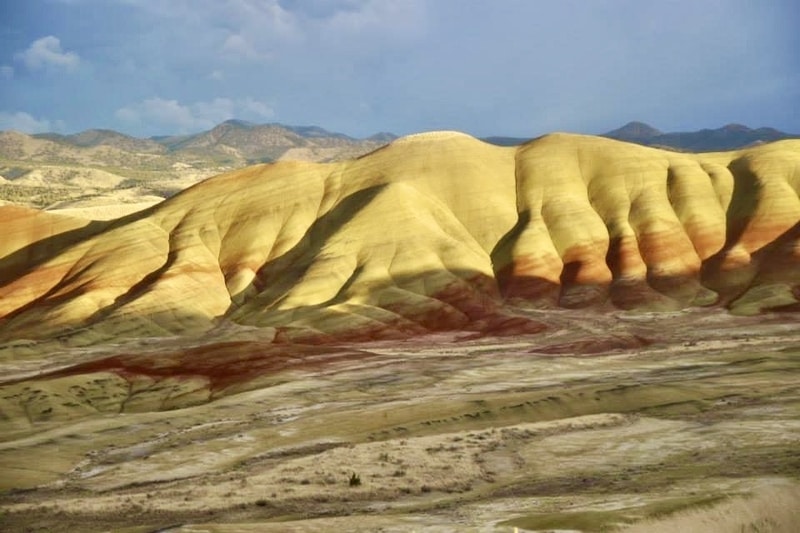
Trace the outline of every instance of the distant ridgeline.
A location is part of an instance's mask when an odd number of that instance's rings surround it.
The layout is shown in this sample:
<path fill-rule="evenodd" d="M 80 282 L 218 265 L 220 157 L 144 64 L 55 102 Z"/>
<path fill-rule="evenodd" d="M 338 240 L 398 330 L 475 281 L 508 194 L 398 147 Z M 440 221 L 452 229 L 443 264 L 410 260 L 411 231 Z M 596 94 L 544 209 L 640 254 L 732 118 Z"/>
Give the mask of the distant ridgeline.
<path fill-rule="evenodd" d="M 601 136 L 643 145 L 663 148 L 687 152 L 707 152 L 732 150 L 785 139 L 795 139 L 800 138 L 800 134 L 790 134 L 771 128 L 762 128 L 754 129 L 738 124 L 730 124 L 717 129 L 707 129 L 691 132 L 681 132 L 665 133 L 641 122 L 631 122 L 620 128 L 603 134 Z M 531 139 L 526 138 L 504 137 L 487 137 L 482 140 L 501 146 L 513 146 L 521 144 Z"/>
<path fill-rule="evenodd" d="M 302 160 L 329 160 L 353 157 L 374 149 L 397 137 L 387 133 L 380 133 L 364 139 L 356 139 L 340 133 L 331 132 L 315 126 L 290 126 L 279 124 L 254 124 L 239 120 L 228 120 L 209 130 L 195 134 L 136 138 L 111 130 L 99 129 L 68 135 L 53 133 L 29 135 L 13 132 L 16 138 L 10 136 L 10 132 L 0 132 L 0 157 L 14 159 L 34 157 L 41 161 L 60 162 L 79 159 L 86 151 L 94 149 L 94 155 L 103 164 L 136 164 L 129 159 L 135 155 L 148 155 L 138 160 L 144 167 L 178 162 L 231 165 L 237 166 L 277 160 L 292 150 L 304 149 Z M 97 147 L 105 147 L 106 153 L 98 153 Z"/>
<path fill-rule="evenodd" d="M 223 123 L 208 131 L 190 135 L 136 138 L 109 130 L 90 130 L 70 135 L 50 133 L 30 135 L 12 131 L 0 132 L 0 205 L 5 202 L 23 206 L 48 209 L 90 209 L 117 204 L 156 203 L 207 177 L 237 168 L 284 159 L 324 162 L 336 161 L 360 156 L 381 147 L 396 137 L 383 132 L 365 139 L 358 139 L 312 126 L 300 127 L 271 124 L 258 125 L 232 120 Z M 92 216 L 103 216 L 96 212 Z"/>
<path fill-rule="evenodd" d="M 28 135 L 17 132 L 0 132 L 0 159 L 28 161 L 57 164 L 64 163 L 99 165 L 145 170 L 170 169 L 177 163 L 200 167 L 226 166 L 231 168 L 284 159 L 326 162 L 358 157 L 394 140 L 398 137 L 385 131 L 360 140 L 315 126 L 291 126 L 280 124 L 254 124 L 239 120 L 228 120 L 209 130 L 194 134 L 136 138 L 112 130 L 98 129 L 67 135 L 52 133 Z M 786 133 L 770 128 L 751 129 L 745 126 L 732 124 L 718 129 L 706 129 L 694 132 L 664 133 L 642 122 L 632 122 L 601 136 L 644 145 L 691 152 L 725 151 L 800 136 Z M 481 140 L 500 146 L 514 146 L 526 143 L 530 138 L 491 136 Z"/>

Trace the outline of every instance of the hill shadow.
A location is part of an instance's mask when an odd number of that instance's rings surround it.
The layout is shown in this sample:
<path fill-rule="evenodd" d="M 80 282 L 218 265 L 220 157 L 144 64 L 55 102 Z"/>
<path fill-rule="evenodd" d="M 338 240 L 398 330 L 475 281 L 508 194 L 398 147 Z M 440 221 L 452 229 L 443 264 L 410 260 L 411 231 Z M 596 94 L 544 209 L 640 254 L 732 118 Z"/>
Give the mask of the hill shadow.
<path fill-rule="evenodd" d="M 113 220 L 91 220 L 84 226 L 52 235 L 31 243 L 7 255 L 0 258 L 0 288 L 23 276 L 77 244 L 103 233 L 147 217 L 159 204 L 150 207 Z"/>
<path fill-rule="evenodd" d="M 381 184 L 354 193 L 343 200 L 327 213 L 315 220 L 296 244 L 284 254 L 262 266 L 251 283 L 236 295 L 232 295 L 232 300 L 236 300 L 237 295 L 257 292 L 256 300 L 278 303 L 295 284 L 300 279 L 306 274 L 313 261 L 303 259 L 316 257 L 327 243 L 329 239 L 371 202 L 387 185 Z M 226 315 L 233 313 L 239 308 L 240 304 L 232 303 Z"/>

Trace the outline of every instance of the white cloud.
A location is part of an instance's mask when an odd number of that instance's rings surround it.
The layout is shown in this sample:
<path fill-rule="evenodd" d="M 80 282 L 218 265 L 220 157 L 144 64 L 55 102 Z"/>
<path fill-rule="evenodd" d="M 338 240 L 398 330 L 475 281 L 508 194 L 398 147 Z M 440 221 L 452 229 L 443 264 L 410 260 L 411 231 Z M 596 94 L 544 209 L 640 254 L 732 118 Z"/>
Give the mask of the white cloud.
<path fill-rule="evenodd" d="M 305 32 L 319 35 L 333 43 L 338 44 L 342 41 L 353 40 L 360 42 L 365 37 L 371 38 L 379 35 L 381 43 L 385 44 L 389 41 L 402 41 L 412 40 L 424 32 L 427 24 L 426 5 L 419 0 L 280 0 L 280 4 L 292 15 L 297 17 L 301 21 Z"/>
<path fill-rule="evenodd" d="M 256 2 L 248 0 L 229 1 L 225 11 L 221 14 L 231 28 L 236 28 L 236 32 L 229 33 L 222 43 L 220 50 L 226 59 L 250 61 L 272 60 L 281 52 L 285 52 L 287 45 L 295 46 L 304 39 L 303 28 L 295 15 L 285 10 L 274 0 Z"/>
<path fill-rule="evenodd" d="M 6 65 L 2 65 L 1 67 L 0 65 L 0 78 L 5 79 L 12 79 L 14 76 L 14 68 L 10 66 Z"/>
<path fill-rule="evenodd" d="M 295 61 L 298 55 L 337 56 L 341 53 L 380 54 L 383 49 L 412 42 L 426 31 L 428 24 L 428 6 L 424 0 L 171 0 L 167 2 L 152 0 L 120 0 L 129 6 L 142 11 L 156 26 L 173 28 L 176 43 L 191 40 L 193 48 L 203 48 L 212 63 L 216 59 L 237 63 L 271 61 Z M 165 49 L 163 53 L 170 55 L 171 49 Z"/>
<path fill-rule="evenodd" d="M 264 103 L 251 98 L 247 98 L 240 101 L 239 105 L 245 112 L 251 115 L 255 115 L 261 118 L 270 118 L 274 116 L 274 111 L 271 107 Z"/>
<path fill-rule="evenodd" d="M 120 0 L 126 4 L 140 10 L 158 19 L 171 19 L 181 21 L 184 27 L 211 28 L 239 28 L 245 26 L 259 27 L 264 34 L 272 35 L 294 33 L 295 17 L 281 6 L 279 0 L 172 0 L 168 2 L 153 0 Z"/>
<path fill-rule="evenodd" d="M 261 56 L 249 42 L 240 34 L 233 34 L 228 36 L 222 46 L 221 50 L 226 56 L 241 59 L 252 60 L 259 59 Z"/>
<path fill-rule="evenodd" d="M 165 99 L 154 97 L 118 109 L 115 114 L 117 119 L 128 124 L 139 124 L 150 125 L 170 132 L 181 133 L 187 133 L 211 128 L 223 121 L 234 118 L 268 118 L 274 115 L 273 109 L 266 103 L 249 98 L 233 100 L 228 98 L 218 98 L 208 101 L 201 101 L 188 104 L 183 104 L 173 99 Z"/>
<path fill-rule="evenodd" d="M 207 102 L 197 102 L 191 105 L 189 109 L 195 119 L 196 120 L 213 125 L 231 118 L 235 118 L 235 104 L 231 99 L 225 98 L 218 98 Z"/>
<path fill-rule="evenodd" d="M 358 11 L 363 8 L 364 4 L 368 3 L 368 0 L 278 0 L 278 4 L 287 11 L 298 13 L 306 17 L 320 19 L 328 18 L 342 12 L 347 12 Z M 383 1 L 391 1 L 389 0 L 380 0 Z"/>
<path fill-rule="evenodd" d="M 414 33 L 415 28 L 424 20 L 424 8 L 420 3 L 407 0 L 372 0 L 362 2 L 358 9 L 342 9 L 338 11 L 331 17 L 328 25 L 331 30 L 345 34 L 365 31 L 376 30 L 394 35 L 402 35 L 409 32 Z"/>
<path fill-rule="evenodd" d="M 31 134 L 36 133 L 48 132 L 63 129 L 64 124 L 60 121 L 52 122 L 46 119 L 37 119 L 31 115 L 25 112 L 10 112 L 0 111 L 0 130 L 13 130 Z"/>
<path fill-rule="evenodd" d="M 178 132 L 184 133 L 202 126 L 198 125 L 199 119 L 195 117 L 187 106 L 182 105 L 176 100 L 168 100 L 155 97 L 118 109 L 115 114 L 118 119 L 130 123 L 153 123 L 157 125 L 165 125 L 178 128 Z"/>
<path fill-rule="evenodd" d="M 15 58 L 24 63 L 28 68 L 33 70 L 50 67 L 57 67 L 71 70 L 77 67 L 80 61 L 79 56 L 73 52 L 62 51 L 60 40 L 56 37 L 51 35 L 35 40 L 28 49 L 15 55 Z"/>

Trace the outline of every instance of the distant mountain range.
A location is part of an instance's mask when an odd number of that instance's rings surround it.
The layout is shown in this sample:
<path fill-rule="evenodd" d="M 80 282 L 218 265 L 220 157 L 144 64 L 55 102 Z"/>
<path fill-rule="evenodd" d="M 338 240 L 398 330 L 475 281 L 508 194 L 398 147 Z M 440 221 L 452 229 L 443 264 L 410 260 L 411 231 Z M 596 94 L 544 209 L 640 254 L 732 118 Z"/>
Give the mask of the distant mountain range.
<path fill-rule="evenodd" d="M 600 136 L 638 144 L 686 152 L 697 152 L 726 151 L 789 138 L 800 138 L 800 134 L 791 134 L 771 128 L 760 128 L 754 129 L 738 124 L 731 124 L 715 129 L 706 129 L 690 132 L 677 132 L 665 133 L 645 123 L 634 121 L 614 130 L 601 134 Z M 531 139 L 526 138 L 506 137 L 486 137 L 481 140 L 494 144 L 504 146 L 511 146 L 521 144 Z"/>
<path fill-rule="evenodd" d="M 94 129 L 70 135 L 51 133 L 36 134 L 29 136 L 14 132 L 0 132 L 0 157 L 18 158 L 22 155 L 48 154 L 60 162 L 66 159 L 80 159 L 79 154 L 81 150 L 105 147 L 129 153 L 163 157 L 170 164 L 181 161 L 199 163 L 203 165 L 239 167 L 244 165 L 272 161 L 285 157 L 316 161 L 328 161 L 356 156 L 370 151 L 396 138 L 393 134 L 381 133 L 365 139 L 356 139 L 341 133 L 331 132 L 316 126 L 289 126 L 281 124 L 255 124 L 239 120 L 228 120 L 207 131 L 188 135 L 160 136 L 148 138 L 136 138 L 112 130 Z M 19 148 L 22 136 L 56 145 L 32 146 L 33 152 L 29 154 Z M 106 151 L 104 164 L 117 164 L 112 153 Z M 8 138 L 11 134 L 17 136 L 17 143 Z M 75 149 L 79 152 L 70 156 L 69 149 Z"/>
<path fill-rule="evenodd" d="M 739 124 L 731 124 L 715 129 L 704 129 L 692 132 L 677 132 L 665 133 L 642 122 L 631 122 L 620 128 L 603 134 L 606 137 L 644 145 L 675 149 L 680 151 L 695 152 L 725 151 L 790 138 L 800 138 L 800 134 L 792 134 L 765 127 L 755 129 Z"/>
<path fill-rule="evenodd" d="M 315 126 L 291 126 L 277 123 L 257 124 L 239 120 L 228 120 L 207 131 L 194 134 L 136 138 L 112 130 L 94 129 L 68 135 L 49 133 L 29 135 L 16 132 L 0 132 L 0 158 L 51 164 L 71 163 L 130 168 L 139 168 L 143 162 L 148 169 L 169 169 L 176 163 L 188 164 L 195 168 L 233 168 L 281 159 L 294 159 L 323 162 L 361 156 L 397 138 L 393 133 L 379 133 L 362 140 Z M 732 124 L 716 129 L 704 129 L 700 131 L 665 133 L 643 122 L 631 122 L 601 136 L 639 144 L 692 152 L 727 150 L 788 138 L 800 137 L 771 128 L 752 129 L 744 125 Z M 523 144 L 531 138 L 491 136 L 481 139 L 492 144 L 506 146 Z"/>
<path fill-rule="evenodd" d="M 95 129 L 69 135 L 50 133 L 30 135 L 14 131 L 0 131 L 0 206 L 5 202 L 42 208 L 58 208 L 126 202 L 156 202 L 212 175 L 254 164 L 286 159 L 320 162 L 327 162 L 358 157 L 381 147 L 397 137 L 388 133 L 380 133 L 365 139 L 359 139 L 313 126 L 288 126 L 280 124 L 256 124 L 230 119 L 209 130 L 195 134 L 141 138 L 136 138 L 111 130 Z"/>
<path fill-rule="evenodd" d="M 14 131 L 0 131 L 0 206 L 5 202 L 41 208 L 68 208 L 121 203 L 156 202 L 210 176 L 249 165 L 285 159 L 318 162 L 329 162 L 360 157 L 393 141 L 397 136 L 390 133 L 379 133 L 361 140 L 316 126 L 292 126 L 281 124 L 256 124 L 239 120 L 228 120 L 209 130 L 194 134 L 136 138 L 113 130 L 95 129 L 67 135 L 52 133 L 29 135 Z M 641 122 L 632 122 L 601 136 L 634 143 L 685 152 L 724 151 L 787 138 L 800 137 L 770 128 L 753 129 L 735 124 L 692 132 L 666 133 Z M 480 140 L 496 145 L 509 146 L 523 144 L 531 139 L 512 137 L 486 137 Z"/>

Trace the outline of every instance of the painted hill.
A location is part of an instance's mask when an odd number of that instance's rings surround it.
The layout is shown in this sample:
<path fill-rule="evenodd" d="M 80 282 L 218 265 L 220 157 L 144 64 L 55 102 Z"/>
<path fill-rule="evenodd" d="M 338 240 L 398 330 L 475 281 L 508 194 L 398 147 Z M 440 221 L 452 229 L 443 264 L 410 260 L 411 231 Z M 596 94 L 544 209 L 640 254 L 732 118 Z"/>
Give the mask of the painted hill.
<path fill-rule="evenodd" d="M 516 148 L 494 146 L 460 133 L 438 132 L 408 136 L 358 159 L 333 163 L 283 162 L 253 166 L 211 178 L 147 210 L 114 221 L 89 223 L 24 213 L 24 224 L 18 208 L 0 208 L 0 232 L 8 237 L 0 254 L 0 339 L 57 337 L 88 343 L 107 337 L 197 333 L 226 323 L 261 328 L 277 341 L 394 338 L 447 329 L 493 332 L 534 331 L 541 326 L 517 314 L 520 305 L 670 310 L 693 306 L 723 305 L 738 313 L 800 310 L 800 141 L 783 141 L 741 151 L 700 155 L 665 151 L 598 137 L 551 134 Z"/>
<path fill-rule="evenodd" d="M 663 135 L 663 132 L 645 123 L 637 121 L 632 121 L 618 129 L 605 133 L 604 136 L 615 139 L 647 145 L 655 138 Z"/>

